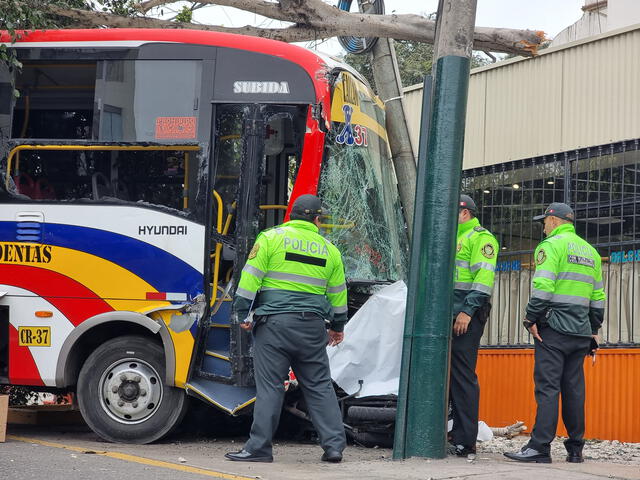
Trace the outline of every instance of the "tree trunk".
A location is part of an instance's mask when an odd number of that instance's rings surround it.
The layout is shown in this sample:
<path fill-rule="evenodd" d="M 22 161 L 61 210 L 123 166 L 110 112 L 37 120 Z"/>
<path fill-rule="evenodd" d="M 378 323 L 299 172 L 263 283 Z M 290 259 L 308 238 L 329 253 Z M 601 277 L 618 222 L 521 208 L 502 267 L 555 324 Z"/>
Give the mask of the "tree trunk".
<path fill-rule="evenodd" d="M 413 227 L 416 179 L 416 163 L 405 115 L 402 87 L 392 39 L 380 39 L 373 48 L 372 55 L 372 69 L 378 93 L 386 108 L 386 127 L 401 200 L 407 221 L 409 237 L 411 240 Z"/>
<path fill-rule="evenodd" d="M 322 39 L 344 35 L 390 38 L 433 43 L 435 34 L 435 22 L 414 14 L 393 15 L 377 15 L 345 12 L 319 0 L 281 0 L 277 3 L 263 0 L 201 0 L 197 3 L 234 7 L 273 19 L 293 23 L 289 27 L 269 29 L 250 26 L 231 28 L 219 26 L 176 22 L 147 17 L 126 17 L 108 13 L 48 5 L 43 10 L 72 20 L 75 26 L 97 26 L 140 28 L 181 28 L 228 32 L 263 37 L 288 42 L 299 42 Z M 534 55 L 544 38 L 544 33 L 539 31 L 477 27 L 474 36 L 474 49 L 479 50 L 516 54 L 527 56 Z M 175 0 L 148 0 L 133 5 L 143 14 L 154 8 L 175 3 Z"/>

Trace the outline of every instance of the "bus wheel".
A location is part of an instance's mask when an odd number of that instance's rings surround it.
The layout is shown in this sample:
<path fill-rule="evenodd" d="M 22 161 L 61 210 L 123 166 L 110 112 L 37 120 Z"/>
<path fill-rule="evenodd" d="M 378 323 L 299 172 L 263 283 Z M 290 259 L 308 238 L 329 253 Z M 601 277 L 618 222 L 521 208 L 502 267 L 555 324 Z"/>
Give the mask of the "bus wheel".
<path fill-rule="evenodd" d="M 181 421 L 186 411 L 187 403 L 185 392 L 181 389 L 169 387 L 164 384 L 165 372 L 164 353 L 161 346 L 144 337 L 136 336 L 124 336 L 106 342 L 99 347 L 88 357 L 79 374 L 77 390 L 78 403 L 82 414 L 89 427 L 100 436 L 108 441 L 140 444 L 149 443 L 159 439 L 171 432 Z"/>

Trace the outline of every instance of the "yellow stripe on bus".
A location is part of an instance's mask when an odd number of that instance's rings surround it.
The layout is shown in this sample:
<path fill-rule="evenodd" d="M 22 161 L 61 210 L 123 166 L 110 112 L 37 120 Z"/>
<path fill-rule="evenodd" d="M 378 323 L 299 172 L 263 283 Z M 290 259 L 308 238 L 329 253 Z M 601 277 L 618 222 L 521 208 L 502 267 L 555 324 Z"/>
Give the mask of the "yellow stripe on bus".
<path fill-rule="evenodd" d="M 179 315 L 178 311 L 164 310 L 151 313 L 149 316 L 155 320 L 161 320 L 167 326 L 167 330 L 170 334 L 174 349 L 175 357 L 175 364 L 174 385 L 179 388 L 184 388 L 187 379 L 189 367 L 193 353 L 195 343 L 194 338 L 189 329 L 179 332 L 175 331 L 169 327 L 172 315 Z"/>
<path fill-rule="evenodd" d="M 63 275 L 83 285 L 108 303 L 113 309 L 140 312 L 170 305 L 168 301 L 146 301 L 146 292 L 157 292 L 154 287 L 130 271 L 112 262 L 88 253 L 60 246 L 51 246 L 50 252 L 51 256 L 50 261 L 46 263 L 42 262 L 12 261 L 11 264 L 23 265 L 46 269 Z M 0 242 L 3 247 L 8 242 Z"/>
<path fill-rule="evenodd" d="M 373 97 L 366 87 L 358 81 L 353 80 L 351 76 L 350 84 L 355 85 L 358 90 L 366 95 L 364 100 L 361 96 L 358 100 L 359 104 L 355 105 L 351 103 L 348 104 L 353 107 L 353 111 L 351 121 L 352 125 L 360 125 L 375 133 L 388 144 L 387 132 L 385 126 L 380 124 L 378 120 L 368 115 L 361 110 L 360 104 L 364 101 L 369 101 L 376 105 L 371 107 L 372 109 L 379 108 L 384 110 L 383 104 L 377 98 Z M 344 80 L 336 86 L 333 98 L 331 113 L 331 121 L 334 122 L 344 123 L 345 119 L 344 113 L 342 109 L 344 102 L 342 101 Z M 341 75 L 348 75 L 345 71 Z"/>

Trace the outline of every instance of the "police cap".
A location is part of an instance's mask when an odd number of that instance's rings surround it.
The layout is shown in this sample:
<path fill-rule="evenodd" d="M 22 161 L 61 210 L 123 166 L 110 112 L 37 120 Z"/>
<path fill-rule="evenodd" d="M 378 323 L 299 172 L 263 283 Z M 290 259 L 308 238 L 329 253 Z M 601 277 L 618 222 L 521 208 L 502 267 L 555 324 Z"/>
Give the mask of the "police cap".
<path fill-rule="evenodd" d="M 306 194 L 298 197 L 294 202 L 291 211 L 291 218 L 307 218 L 312 219 L 315 217 L 324 213 L 321 201 L 316 195 Z"/>
<path fill-rule="evenodd" d="M 461 209 L 467 209 L 474 213 L 474 215 L 477 211 L 477 207 L 474 201 L 470 196 L 463 194 L 461 196 L 460 194 L 459 207 Z"/>
<path fill-rule="evenodd" d="M 565 220 L 569 221 L 574 222 L 575 218 L 574 212 L 567 204 L 558 202 L 554 202 L 549 205 L 545 211 L 544 214 L 533 217 L 533 221 L 538 221 L 542 220 L 547 217 L 552 216 Z"/>

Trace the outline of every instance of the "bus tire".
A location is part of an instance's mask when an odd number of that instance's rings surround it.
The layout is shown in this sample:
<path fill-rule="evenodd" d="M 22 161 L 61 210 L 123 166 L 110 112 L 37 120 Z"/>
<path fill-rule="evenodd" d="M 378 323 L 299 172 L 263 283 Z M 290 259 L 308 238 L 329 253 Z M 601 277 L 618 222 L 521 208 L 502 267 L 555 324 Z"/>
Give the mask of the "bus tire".
<path fill-rule="evenodd" d="M 348 410 L 348 419 L 351 421 L 367 421 L 390 422 L 395 422 L 396 414 L 396 407 L 387 408 L 389 407 L 371 407 L 354 405 L 356 406 L 350 406 Z"/>
<path fill-rule="evenodd" d="M 381 447 L 384 448 L 392 448 L 393 446 L 394 436 L 392 432 L 387 433 L 377 432 L 355 432 L 346 430 L 347 435 L 357 444 L 369 448 Z"/>
<path fill-rule="evenodd" d="M 91 429 L 103 439 L 114 442 L 145 444 L 158 440 L 168 434 L 179 425 L 186 411 L 187 401 L 185 392 L 177 388 L 169 387 L 164 384 L 165 372 L 164 352 L 161 346 L 147 338 L 139 336 L 123 336 L 108 341 L 99 346 L 85 361 L 78 377 L 77 393 L 78 403 L 83 417 Z"/>

